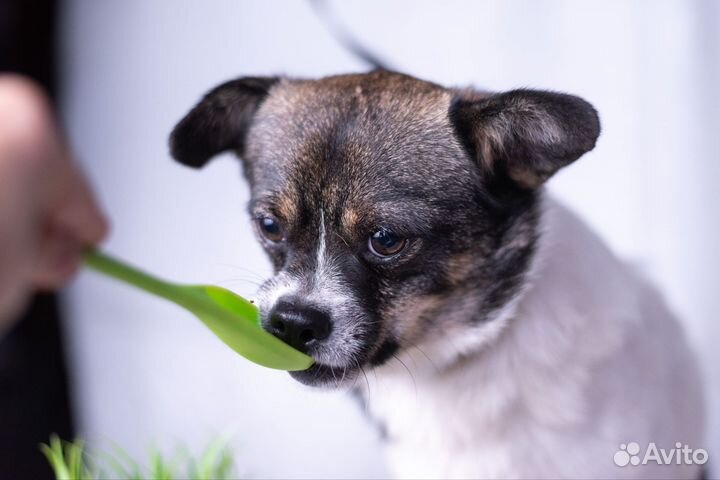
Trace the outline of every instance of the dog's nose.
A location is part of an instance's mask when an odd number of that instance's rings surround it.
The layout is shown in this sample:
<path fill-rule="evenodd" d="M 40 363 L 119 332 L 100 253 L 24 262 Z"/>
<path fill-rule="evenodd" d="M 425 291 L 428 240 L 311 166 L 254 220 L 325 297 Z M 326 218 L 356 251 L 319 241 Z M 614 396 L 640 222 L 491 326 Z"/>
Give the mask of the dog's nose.
<path fill-rule="evenodd" d="M 311 346 L 328 338 L 331 332 L 331 322 L 328 314 L 314 307 L 286 301 L 279 301 L 271 311 L 268 317 L 270 333 L 302 352 L 307 353 Z"/>

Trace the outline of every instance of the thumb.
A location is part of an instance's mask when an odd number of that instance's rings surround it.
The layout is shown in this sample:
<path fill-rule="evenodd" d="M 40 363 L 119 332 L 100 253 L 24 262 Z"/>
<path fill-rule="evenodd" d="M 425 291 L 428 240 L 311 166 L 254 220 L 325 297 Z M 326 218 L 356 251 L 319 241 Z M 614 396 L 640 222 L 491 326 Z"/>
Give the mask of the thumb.
<path fill-rule="evenodd" d="M 83 175 L 71 162 L 66 161 L 65 177 L 61 185 L 62 189 L 50 219 L 53 224 L 59 231 L 82 247 L 94 246 L 103 240 L 108 231 L 108 223 Z"/>
<path fill-rule="evenodd" d="M 51 177 L 52 185 L 41 235 L 36 246 L 36 258 L 33 274 L 34 284 L 40 288 L 50 289 L 63 285 L 77 270 L 83 250 L 100 242 L 107 235 L 108 226 L 105 218 L 95 200 L 89 186 L 79 170 L 69 161 L 63 159 L 60 163 L 61 170 Z"/>

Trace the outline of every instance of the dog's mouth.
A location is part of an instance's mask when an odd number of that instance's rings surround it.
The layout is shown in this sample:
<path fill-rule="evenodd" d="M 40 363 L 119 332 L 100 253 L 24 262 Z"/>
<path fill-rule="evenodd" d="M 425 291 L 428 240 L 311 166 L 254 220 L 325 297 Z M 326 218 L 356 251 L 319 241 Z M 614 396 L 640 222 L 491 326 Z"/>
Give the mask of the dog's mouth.
<path fill-rule="evenodd" d="M 363 361 L 356 359 L 349 362 L 347 366 L 333 366 L 318 362 L 314 363 L 309 369 L 290 372 L 291 376 L 296 380 L 308 386 L 332 388 L 352 387 L 361 375 L 365 374 L 366 370 L 382 365 L 391 358 L 399 349 L 399 345 L 393 340 L 388 339 L 381 343 L 369 360 Z"/>
<path fill-rule="evenodd" d="M 361 367 L 359 365 L 343 367 L 332 366 L 320 363 L 314 363 L 309 369 L 289 372 L 294 379 L 307 386 L 333 388 L 340 388 L 346 386 L 351 386 L 357 379 L 361 371 Z"/>

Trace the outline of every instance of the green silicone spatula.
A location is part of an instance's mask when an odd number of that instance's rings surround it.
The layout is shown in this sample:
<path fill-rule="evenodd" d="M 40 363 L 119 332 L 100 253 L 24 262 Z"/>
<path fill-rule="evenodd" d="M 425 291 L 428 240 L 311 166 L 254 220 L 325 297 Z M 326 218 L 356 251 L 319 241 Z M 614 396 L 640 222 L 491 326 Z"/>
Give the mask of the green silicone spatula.
<path fill-rule="evenodd" d="M 84 261 L 87 266 L 97 271 L 125 282 L 184 307 L 196 316 L 219 338 L 227 345 L 245 358 L 265 367 L 290 371 L 305 370 L 313 364 L 313 359 L 286 344 L 260 327 L 258 309 L 247 300 L 221 287 L 202 285 L 197 286 L 176 284 L 161 280 L 97 251 L 90 251 L 85 254 Z"/>

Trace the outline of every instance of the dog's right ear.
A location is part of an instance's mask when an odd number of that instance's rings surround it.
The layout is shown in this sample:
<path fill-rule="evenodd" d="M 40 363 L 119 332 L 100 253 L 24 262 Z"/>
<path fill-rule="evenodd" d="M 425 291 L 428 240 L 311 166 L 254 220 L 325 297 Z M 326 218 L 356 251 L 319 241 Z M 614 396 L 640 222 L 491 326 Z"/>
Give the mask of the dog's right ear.
<path fill-rule="evenodd" d="M 181 163 L 196 168 L 202 167 L 215 155 L 227 150 L 235 150 L 239 155 L 243 154 L 246 134 L 255 114 L 272 87 L 279 81 L 279 77 L 245 77 L 222 84 L 210 91 L 202 99 L 175 127 L 170 136 L 170 148 L 172 156 Z"/>

